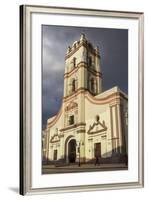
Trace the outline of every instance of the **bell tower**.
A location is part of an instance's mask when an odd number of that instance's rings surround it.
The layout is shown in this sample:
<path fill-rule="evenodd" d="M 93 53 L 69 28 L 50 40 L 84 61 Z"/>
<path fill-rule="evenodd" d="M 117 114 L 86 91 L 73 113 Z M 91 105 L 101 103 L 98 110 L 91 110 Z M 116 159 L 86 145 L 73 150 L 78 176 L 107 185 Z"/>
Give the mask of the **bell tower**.
<path fill-rule="evenodd" d="M 76 41 L 70 46 L 68 47 L 65 59 L 65 63 L 64 84 L 64 89 L 63 106 L 64 112 L 63 131 L 72 130 L 72 134 L 76 133 L 76 143 L 81 149 L 79 153 L 81 161 L 85 161 L 85 128 L 86 124 L 85 115 L 85 93 L 88 92 L 93 96 L 97 95 L 102 92 L 102 76 L 100 66 L 100 57 L 99 50 L 96 46 L 95 49 L 92 44 L 87 40 L 84 34 L 81 34 L 80 39 Z M 67 132 L 64 133 L 67 134 Z M 77 159 L 78 161 L 78 156 Z"/>
<path fill-rule="evenodd" d="M 84 34 L 81 34 L 80 39 L 79 41 L 75 41 L 72 45 L 70 48 L 70 46 L 68 47 L 65 59 L 65 64 L 64 85 L 64 98 L 65 98 L 80 90 L 83 90 L 88 91 L 94 96 L 102 92 L 102 75 L 100 65 L 100 56 L 98 47 L 94 48 L 92 44 L 87 40 Z"/>

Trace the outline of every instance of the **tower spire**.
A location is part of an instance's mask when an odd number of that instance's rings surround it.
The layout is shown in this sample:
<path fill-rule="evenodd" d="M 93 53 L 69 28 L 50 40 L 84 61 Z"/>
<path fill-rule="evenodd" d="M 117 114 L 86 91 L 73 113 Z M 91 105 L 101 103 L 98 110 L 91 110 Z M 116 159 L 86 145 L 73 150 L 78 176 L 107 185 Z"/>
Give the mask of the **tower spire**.
<path fill-rule="evenodd" d="M 85 34 L 83 33 L 81 33 L 80 37 L 80 41 L 85 40 L 86 40 Z"/>

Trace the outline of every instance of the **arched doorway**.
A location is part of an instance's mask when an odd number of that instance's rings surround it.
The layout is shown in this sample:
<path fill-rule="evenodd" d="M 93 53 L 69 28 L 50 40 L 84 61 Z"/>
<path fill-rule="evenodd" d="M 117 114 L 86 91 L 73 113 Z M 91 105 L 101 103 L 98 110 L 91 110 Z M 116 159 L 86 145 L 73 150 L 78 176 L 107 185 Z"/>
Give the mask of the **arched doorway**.
<path fill-rule="evenodd" d="M 68 144 L 68 159 L 69 163 L 75 163 L 76 159 L 76 140 L 75 139 L 71 139 Z"/>

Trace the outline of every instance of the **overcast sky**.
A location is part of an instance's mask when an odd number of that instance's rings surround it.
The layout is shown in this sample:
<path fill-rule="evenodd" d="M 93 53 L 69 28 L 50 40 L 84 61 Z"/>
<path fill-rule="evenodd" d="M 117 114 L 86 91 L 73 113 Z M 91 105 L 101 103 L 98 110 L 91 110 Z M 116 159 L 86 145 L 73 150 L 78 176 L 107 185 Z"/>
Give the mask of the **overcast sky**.
<path fill-rule="evenodd" d="M 86 37 L 94 46 L 98 46 L 100 51 L 101 59 L 101 68 L 103 76 L 103 89 L 104 91 L 113 87 L 117 86 L 126 93 L 128 93 L 128 30 L 124 29 L 117 29 L 95 28 L 67 27 L 61 26 L 56 26 L 42 25 L 42 125 L 44 129 L 47 119 L 53 116 L 58 112 L 60 108 L 63 95 L 63 88 L 64 78 L 63 80 L 65 61 L 65 56 L 67 47 L 72 45 L 74 41 L 79 40 L 81 33 L 85 33 Z"/>

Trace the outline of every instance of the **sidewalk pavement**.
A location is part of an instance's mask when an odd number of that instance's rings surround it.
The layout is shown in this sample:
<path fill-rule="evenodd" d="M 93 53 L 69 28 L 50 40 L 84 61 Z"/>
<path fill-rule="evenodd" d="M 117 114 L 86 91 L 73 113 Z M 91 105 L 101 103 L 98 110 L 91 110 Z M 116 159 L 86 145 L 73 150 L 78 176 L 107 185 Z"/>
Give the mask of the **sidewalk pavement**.
<path fill-rule="evenodd" d="M 42 171 L 43 174 L 54 173 L 61 173 L 78 172 L 85 172 L 102 171 L 107 171 L 122 170 L 126 170 L 129 168 L 123 163 L 119 163 L 121 164 L 101 164 L 97 165 L 91 164 L 81 164 L 79 167 L 78 163 L 76 166 L 76 164 L 72 164 L 63 166 L 59 166 L 55 167 L 54 165 L 44 165 Z"/>

